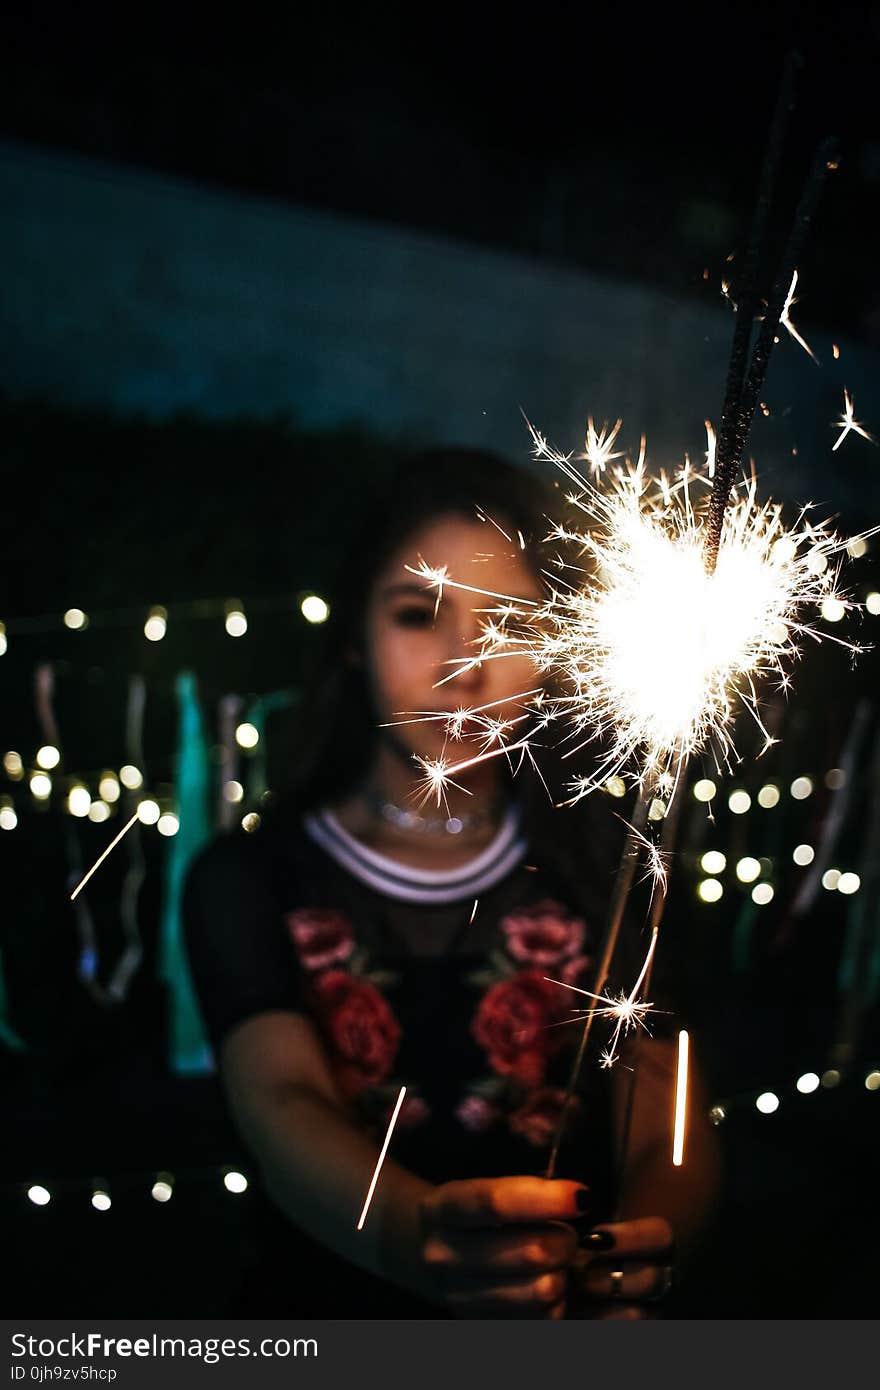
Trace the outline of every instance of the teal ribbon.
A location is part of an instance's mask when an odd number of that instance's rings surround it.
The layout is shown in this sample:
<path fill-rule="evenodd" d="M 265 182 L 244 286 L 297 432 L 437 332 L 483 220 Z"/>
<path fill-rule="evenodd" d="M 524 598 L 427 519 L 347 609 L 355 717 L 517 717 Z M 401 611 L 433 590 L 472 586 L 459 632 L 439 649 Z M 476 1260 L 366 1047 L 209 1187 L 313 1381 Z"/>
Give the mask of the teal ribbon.
<path fill-rule="evenodd" d="M 210 751 L 204 727 L 195 674 L 181 671 L 175 683 L 178 706 L 178 742 L 176 764 L 176 795 L 179 829 L 169 841 L 166 855 L 160 933 L 159 972 L 169 992 L 169 1061 L 172 1072 L 183 1075 L 203 1074 L 214 1069 L 214 1060 L 190 974 L 182 932 L 182 895 L 185 877 L 192 860 L 212 836 Z"/>
<path fill-rule="evenodd" d="M 262 796 L 267 790 L 267 760 L 266 745 L 264 736 L 267 719 L 275 711 L 293 706 L 298 702 L 298 691 L 291 689 L 282 689 L 257 698 L 248 709 L 245 716 L 246 722 L 251 723 L 258 732 L 259 738 L 254 752 L 251 756 L 247 790 L 248 803 L 253 806 L 257 804 Z"/>

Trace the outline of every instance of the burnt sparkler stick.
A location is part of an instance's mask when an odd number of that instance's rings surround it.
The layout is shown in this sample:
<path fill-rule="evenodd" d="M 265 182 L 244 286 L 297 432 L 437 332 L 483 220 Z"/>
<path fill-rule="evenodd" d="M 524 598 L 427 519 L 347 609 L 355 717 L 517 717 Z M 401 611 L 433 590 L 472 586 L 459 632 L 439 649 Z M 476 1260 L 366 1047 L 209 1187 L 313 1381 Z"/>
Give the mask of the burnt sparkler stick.
<path fill-rule="evenodd" d="M 743 269 L 736 286 L 735 324 L 722 413 L 719 428 L 715 470 L 725 473 L 735 469 L 736 459 L 733 450 L 733 430 L 748 363 L 748 353 L 757 306 L 757 280 L 766 239 L 768 221 L 773 189 L 776 183 L 790 113 L 794 105 L 794 82 L 796 68 L 803 62 L 799 55 L 792 51 L 787 57 L 764 157 Z"/>
<path fill-rule="evenodd" d="M 639 792 L 617 870 L 611 906 L 600 959 L 592 992 L 595 996 L 601 995 L 606 984 L 640 854 L 643 834 L 652 797 L 643 785 Z M 558 1152 L 572 1098 L 575 1090 L 591 1032 L 593 1010 L 587 1013 L 578 1049 L 573 1062 L 565 1095 L 558 1119 L 544 1177 L 549 1179 L 554 1176 Z"/>
<path fill-rule="evenodd" d="M 786 302 L 816 207 L 829 171 L 837 167 L 837 141 L 830 137 L 819 146 L 798 206 L 780 272 L 775 282 L 759 334 L 752 352 L 749 368 L 729 431 L 724 460 L 717 460 L 708 513 L 704 557 L 707 572 L 711 574 L 716 564 L 725 512 L 736 472 L 739 468 L 773 348 Z"/>

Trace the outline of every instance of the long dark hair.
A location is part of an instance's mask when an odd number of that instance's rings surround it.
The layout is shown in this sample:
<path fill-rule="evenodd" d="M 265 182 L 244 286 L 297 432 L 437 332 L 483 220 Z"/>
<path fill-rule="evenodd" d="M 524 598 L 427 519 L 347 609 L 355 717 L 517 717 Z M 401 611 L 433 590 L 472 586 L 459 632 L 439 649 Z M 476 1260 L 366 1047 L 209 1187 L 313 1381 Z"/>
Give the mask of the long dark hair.
<path fill-rule="evenodd" d="M 376 580 L 401 542 L 428 520 L 453 513 L 472 520 L 478 514 L 522 535 L 523 557 L 540 580 L 551 555 L 543 543 L 551 523 L 565 509 L 562 494 L 546 474 L 513 465 L 492 451 L 460 447 L 443 447 L 424 451 L 407 458 L 372 495 L 358 534 L 347 546 L 330 593 L 330 615 L 321 632 L 303 677 L 303 691 L 281 777 L 274 779 L 279 793 L 274 815 L 298 817 L 330 800 L 339 800 L 359 785 L 367 772 L 378 731 L 363 663 L 347 661 L 346 654 L 362 645 L 367 605 Z M 607 897 L 619 827 L 604 796 L 593 795 L 574 807 L 555 809 L 577 769 L 551 745 L 536 750 L 541 778 L 526 764 L 510 782 L 535 862 L 563 879 L 565 890 L 590 913 Z"/>

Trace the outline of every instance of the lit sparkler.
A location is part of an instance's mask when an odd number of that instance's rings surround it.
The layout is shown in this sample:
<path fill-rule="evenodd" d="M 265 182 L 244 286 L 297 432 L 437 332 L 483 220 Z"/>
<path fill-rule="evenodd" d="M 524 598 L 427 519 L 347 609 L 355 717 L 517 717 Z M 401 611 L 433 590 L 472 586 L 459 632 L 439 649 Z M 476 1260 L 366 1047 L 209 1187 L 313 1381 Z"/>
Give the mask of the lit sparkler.
<path fill-rule="evenodd" d="M 761 721 L 758 687 L 764 676 L 786 689 L 802 639 L 828 636 L 810 625 L 807 611 L 840 596 L 838 563 L 847 543 L 804 508 L 789 528 L 777 503 L 758 501 L 755 477 L 744 477 L 726 508 L 714 571 L 706 572 L 704 550 L 715 436 L 709 427 L 706 469 L 685 463 L 674 475 L 649 476 L 644 458 L 607 468 L 599 483 L 579 472 L 571 455 L 560 454 L 530 425 L 537 458 L 551 461 L 574 486 L 567 501 L 583 519 L 583 525 L 554 524 L 547 540 L 575 553 L 557 555 L 546 572 L 550 593 L 544 603 L 522 600 L 463 584 L 424 563 L 412 570 L 430 587 L 462 589 L 490 600 L 473 655 L 456 659 L 451 679 L 481 662 L 526 654 L 551 687 L 514 696 L 523 713 L 514 720 L 493 720 L 484 711 L 438 715 L 453 736 L 479 742 L 474 757 L 422 760 L 427 788 L 436 796 L 461 772 L 486 757 L 528 749 L 538 731 L 562 726 L 570 757 L 596 741 L 604 745 L 595 767 L 569 784 L 574 802 L 619 774 L 644 785 L 664 781 L 672 789 L 686 760 L 699 750 L 712 749 L 718 769 L 734 762 L 733 725 L 739 709 L 747 710 L 763 734 L 765 748 L 774 742 Z"/>
<path fill-rule="evenodd" d="M 854 432 L 870 442 L 876 443 L 875 439 L 859 422 L 854 419 L 854 407 L 852 397 L 846 388 L 844 388 L 844 416 L 838 421 L 834 422 L 835 427 L 841 427 L 841 432 L 831 451 L 836 451 L 850 432 Z"/>

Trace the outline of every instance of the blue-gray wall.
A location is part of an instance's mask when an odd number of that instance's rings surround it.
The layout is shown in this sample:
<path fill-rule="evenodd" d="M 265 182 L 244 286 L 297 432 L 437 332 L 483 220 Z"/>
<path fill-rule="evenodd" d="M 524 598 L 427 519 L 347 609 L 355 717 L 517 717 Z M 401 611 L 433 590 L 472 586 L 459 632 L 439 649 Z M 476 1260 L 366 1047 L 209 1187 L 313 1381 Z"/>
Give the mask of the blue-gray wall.
<path fill-rule="evenodd" d="M 178 179 L 0 143 L 0 383 L 7 396 L 45 395 L 64 404 L 97 404 L 159 418 L 183 409 L 213 418 L 289 411 L 304 425 L 321 428 L 352 421 L 413 438 L 491 443 L 525 458 L 528 450 L 520 407 L 562 448 L 578 447 L 586 416 L 624 418 L 627 442 L 635 447 L 643 429 L 658 464 L 704 448 L 703 418 L 718 415 L 730 332 L 730 312 L 709 284 L 701 302 L 401 230 L 196 186 Z M 788 339 L 779 344 L 765 395 L 773 416 L 759 421 L 751 444 L 768 487 L 799 501 L 809 496 L 836 506 L 877 508 L 880 454 L 852 437 L 837 455 L 830 452 L 844 384 L 854 391 L 858 416 L 880 428 L 880 357 L 841 339 L 841 360 L 833 361 L 829 337 L 809 330 L 807 285 L 802 327 L 823 362 L 819 369 Z"/>

